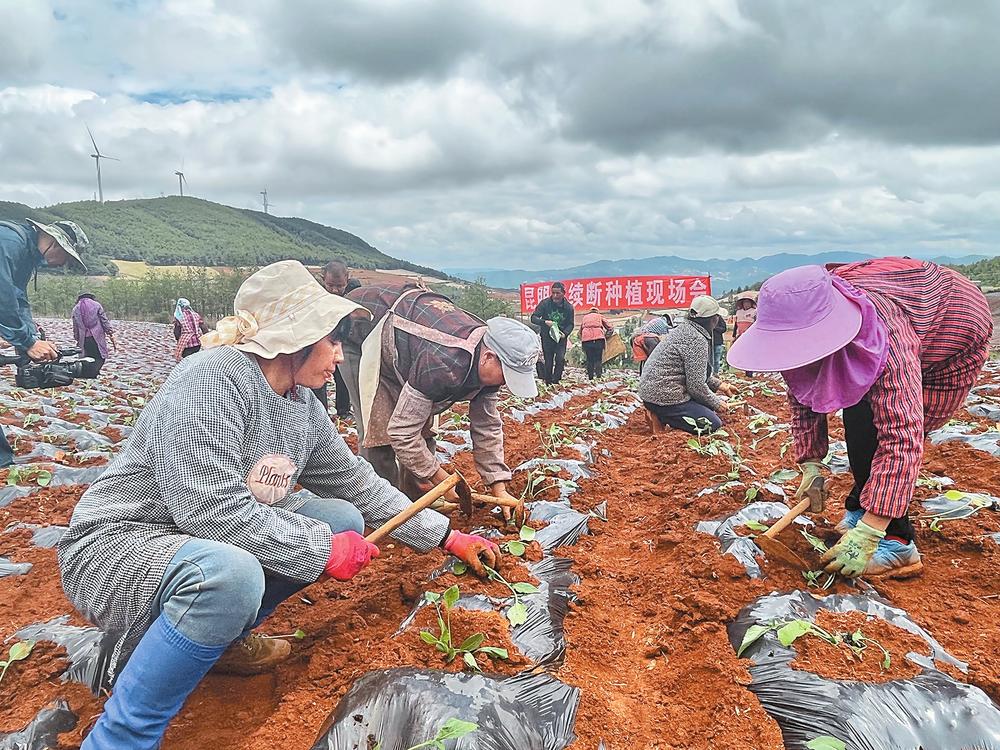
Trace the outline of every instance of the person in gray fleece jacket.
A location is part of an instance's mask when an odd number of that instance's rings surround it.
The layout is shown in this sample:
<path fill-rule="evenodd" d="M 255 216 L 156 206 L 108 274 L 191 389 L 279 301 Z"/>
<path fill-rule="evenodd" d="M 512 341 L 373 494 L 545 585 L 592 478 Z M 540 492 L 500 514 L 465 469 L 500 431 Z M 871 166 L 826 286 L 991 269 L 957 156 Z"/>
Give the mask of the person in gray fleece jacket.
<path fill-rule="evenodd" d="M 658 344 L 644 366 L 639 382 L 639 395 L 646 407 L 666 425 L 692 433 L 718 430 L 723 423 L 717 412 L 726 408 L 725 401 L 715 394 L 731 395 L 731 389 L 714 376 L 709 376 L 709 363 L 712 352 L 712 331 L 720 319 L 727 317 L 727 312 L 711 296 L 703 295 L 693 300 L 687 317 Z"/>

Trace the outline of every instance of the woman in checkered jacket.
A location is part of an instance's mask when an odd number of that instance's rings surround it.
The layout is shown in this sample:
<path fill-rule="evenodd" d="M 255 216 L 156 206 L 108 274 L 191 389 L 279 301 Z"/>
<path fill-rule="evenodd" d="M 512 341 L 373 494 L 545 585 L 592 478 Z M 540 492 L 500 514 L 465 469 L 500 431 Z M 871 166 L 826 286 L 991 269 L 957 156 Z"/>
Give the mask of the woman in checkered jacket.
<path fill-rule="evenodd" d="M 282 261 L 258 271 L 242 285 L 233 304 L 238 313 L 202 339 L 207 350 L 182 361 L 141 415 L 122 452 L 82 497 L 58 549 L 63 586 L 70 600 L 91 622 L 120 637 L 111 660 L 114 691 L 97 723 L 82 745 L 89 750 L 155 748 L 188 695 L 210 668 L 251 675 L 273 667 L 290 653 L 290 643 L 249 634 L 286 598 L 317 580 L 349 581 L 379 553 L 362 535 L 366 525 L 377 528 L 411 503 L 348 449 L 310 389 L 332 378 L 352 314 L 368 314 L 360 306 L 325 291 L 298 261 Z M 451 530 L 448 517 L 426 509 L 395 531 L 392 537 L 421 551 L 442 546 L 474 567 L 496 563 L 497 546 L 482 538 Z M 308 499 L 289 494 L 298 483 L 315 494 Z"/>

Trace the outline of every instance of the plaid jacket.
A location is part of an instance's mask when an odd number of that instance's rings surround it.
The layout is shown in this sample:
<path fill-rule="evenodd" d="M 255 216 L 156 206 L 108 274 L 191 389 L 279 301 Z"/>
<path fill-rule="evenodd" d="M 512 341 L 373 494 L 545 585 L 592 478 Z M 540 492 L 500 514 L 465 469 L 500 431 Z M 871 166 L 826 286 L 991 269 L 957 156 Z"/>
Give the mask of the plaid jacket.
<path fill-rule="evenodd" d="M 964 402 L 987 356 L 993 325 L 987 299 L 969 280 L 954 271 L 931 263 L 899 258 L 883 258 L 834 268 L 833 272 L 867 295 L 888 329 L 889 353 L 885 369 L 866 396 L 872 407 L 879 442 L 870 477 L 861 496 L 862 507 L 881 516 L 897 518 L 906 515 L 921 464 L 925 433 L 943 425 Z M 813 412 L 789 395 L 795 446 L 799 461 L 823 458 L 828 453 L 827 416 Z"/>

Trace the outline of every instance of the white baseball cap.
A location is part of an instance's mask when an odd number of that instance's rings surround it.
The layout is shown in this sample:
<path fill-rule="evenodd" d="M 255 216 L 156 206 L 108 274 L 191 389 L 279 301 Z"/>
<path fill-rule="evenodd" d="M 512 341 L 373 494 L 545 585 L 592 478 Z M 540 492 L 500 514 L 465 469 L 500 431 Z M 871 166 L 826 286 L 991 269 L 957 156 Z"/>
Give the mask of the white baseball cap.
<path fill-rule="evenodd" d="M 535 364 L 541 347 L 539 338 L 533 330 L 518 321 L 504 317 L 496 317 L 487 321 L 487 332 L 483 341 L 500 359 L 507 387 L 516 396 L 523 398 L 535 398 L 538 394 L 535 378 Z"/>
<path fill-rule="evenodd" d="M 728 317 L 728 311 L 719 305 L 718 301 L 708 295 L 700 295 L 692 300 L 690 307 L 690 317 L 695 318 L 709 318 L 715 315 L 719 315 L 723 317 Z"/>

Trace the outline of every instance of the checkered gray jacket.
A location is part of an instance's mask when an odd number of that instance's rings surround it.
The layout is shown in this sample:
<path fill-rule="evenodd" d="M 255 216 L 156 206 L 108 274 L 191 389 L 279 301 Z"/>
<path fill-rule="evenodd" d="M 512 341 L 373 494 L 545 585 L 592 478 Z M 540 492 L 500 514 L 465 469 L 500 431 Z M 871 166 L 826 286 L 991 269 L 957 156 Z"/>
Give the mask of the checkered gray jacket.
<path fill-rule="evenodd" d="M 694 400 L 715 411 L 720 409 L 722 401 L 712 392 L 719 388 L 720 380 L 708 375 L 711 346 L 711 333 L 698 324 L 686 319 L 672 329 L 655 348 L 643 367 L 638 390 L 639 396 L 643 401 L 663 406 L 670 406 Z"/>
<path fill-rule="evenodd" d="M 331 548 L 331 529 L 324 523 L 292 512 L 305 501 L 288 495 L 269 506 L 257 501 L 247 485 L 247 476 L 263 455 L 286 455 L 296 467 L 287 489 L 292 490 L 297 482 L 318 496 L 346 499 L 360 510 L 370 528 L 376 528 L 411 504 L 407 498 L 379 476 L 349 449 L 310 390 L 297 387 L 291 397 L 278 396 L 269 385 L 254 359 L 229 346 L 192 355 L 179 364 L 143 411 L 121 452 L 81 498 L 58 548 L 63 587 L 72 604 L 89 620 L 107 632 L 121 635 L 112 664 L 120 653 L 128 653 L 151 623 L 151 605 L 168 563 L 179 548 L 192 536 L 228 543 L 254 554 L 266 573 L 312 583 L 323 573 Z M 395 539 L 422 551 L 441 544 L 449 528 L 447 517 L 426 509 L 392 534 Z"/>

